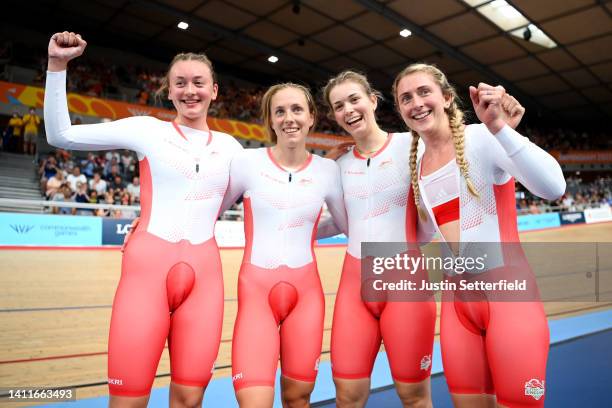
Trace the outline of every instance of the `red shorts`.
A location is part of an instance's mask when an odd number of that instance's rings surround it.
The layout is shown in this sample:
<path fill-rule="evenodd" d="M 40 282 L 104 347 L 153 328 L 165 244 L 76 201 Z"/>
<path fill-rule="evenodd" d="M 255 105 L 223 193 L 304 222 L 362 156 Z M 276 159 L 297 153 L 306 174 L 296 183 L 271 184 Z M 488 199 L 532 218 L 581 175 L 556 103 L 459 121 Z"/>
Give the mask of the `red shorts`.
<path fill-rule="evenodd" d="M 331 354 L 333 377 L 351 379 L 369 378 L 382 340 L 384 344 L 393 377 L 395 381 L 412 383 L 422 381 L 430 375 L 436 315 L 436 308 L 433 296 L 421 301 L 363 302 L 361 294 L 361 261 L 347 253 L 345 257 L 342 275 L 334 310 L 331 345 Z"/>
<path fill-rule="evenodd" d="M 541 301 L 501 302 L 483 301 L 463 301 L 451 291 L 445 291 L 443 295 L 441 318 L 441 343 L 443 362 L 446 379 L 451 393 L 460 394 L 496 394 L 498 403 L 508 407 L 544 407 L 544 384 L 549 343 L 549 330 Z"/>
<path fill-rule="evenodd" d="M 171 360 L 171 381 L 183 385 L 205 387 L 209 382 L 220 343 L 223 314 L 223 283 L 219 251 L 214 238 L 196 246 L 182 240 L 178 243 L 170 243 L 144 231 L 136 230 L 131 237 L 123 255 L 121 278 L 114 299 L 109 339 L 108 366 L 110 394 L 124 396 L 143 396 L 149 394 L 161 355 L 167 338 Z"/>
<path fill-rule="evenodd" d="M 274 269 L 265 269 L 244 262 L 241 268 L 238 285 L 238 312 L 234 329 L 232 348 L 232 368 L 233 382 L 235 390 L 251 386 L 273 386 L 280 353 L 282 375 L 299 381 L 313 382 L 316 378 L 322 345 L 324 317 L 324 296 L 315 262 L 299 268 L 291 268 L 284 266 Z"/>

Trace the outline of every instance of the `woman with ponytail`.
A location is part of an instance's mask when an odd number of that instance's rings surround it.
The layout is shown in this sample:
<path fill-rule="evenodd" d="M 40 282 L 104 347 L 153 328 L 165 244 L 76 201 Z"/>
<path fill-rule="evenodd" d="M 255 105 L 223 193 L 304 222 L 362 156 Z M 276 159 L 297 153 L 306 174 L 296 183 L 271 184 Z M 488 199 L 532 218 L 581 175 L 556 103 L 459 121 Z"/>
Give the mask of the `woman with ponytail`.
<path fill-rule="evenodd" d="M 486 261 L 485 270 L 489 279 L 507 272 L 530 274 L 521 250 L 509 251 L 519 242 L 514 191 L 515 177 L 534 194 L 547 199 L 556 199 L 564 193 L 565 181 L 560 167 L 553 157 L 513 130 L 522 116 L 524 110 L 508 97 L 503 88 L 482 84 L 469 90 L 476 115 L 482 124 L 465 126 L 456 93 L 442 72 L 432 65 L 413 64 L 404 69 L 394 80 L 393 93 L 398 111 L 413 135 L 409 156 L 411 196 L 408 224 L 423 237 L 439 233 L 451 256 L 473 254 L 474 243 L 496 243 L 498 252 Z M 501 299 L 498 293 L 478 291 L 467 295 L 449 289 L 443 292 L 441 323 L 441 339 L 444 370 L 455 407 L 538 407 L 544 404 L 544 382 L 549 338 L 545 314 L 534 284 L 526 297 Z M 452 269 L 445 277 L 451 281 L 459 276 Z M 510 269 L 509 263 L 519 264 L 524 268 Z M 424 151 L 418 149 L 419 139 L 424 143 Z M 503 278 L 510 279 L 516 275 L 504 274 Z"/>

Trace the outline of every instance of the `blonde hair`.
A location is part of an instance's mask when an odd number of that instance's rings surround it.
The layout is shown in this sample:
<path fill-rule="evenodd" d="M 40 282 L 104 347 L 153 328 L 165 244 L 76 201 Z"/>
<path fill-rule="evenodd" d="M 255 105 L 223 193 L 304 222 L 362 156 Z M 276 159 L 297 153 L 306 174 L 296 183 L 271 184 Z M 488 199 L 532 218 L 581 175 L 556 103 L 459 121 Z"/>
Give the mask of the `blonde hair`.
<path fill-rule="evenodd" d="M 379 100 L 384 100 L 383 95 L 372 87 L 365 75 L 355 71 L 347 70 L 329 79 L 323 90 L 323 97 L 329 109 L 328 116 L 333 116 L 333 107 L 330 98 L 330 94 L 333 88 L 345 82 L 354 82 L 360 85 L 368 96 L 373 95 Z"/>
<path fill-rule="evenodd" d="M 454 87 L 449 83 L 447 78 L 442 71 L 433 65 L 417 63 L 408 66 L 397 75 L 392 86 L 392 92 L 398 112 L 399 112 L 399 101 L 397 93 L 397 88 L 401 79 L 408 75 L 420 72 L 429 74 L 440 88 L 444 96 L 450 96 L 451 101 L 450 106 L 444 110 L 448 116 L 455 150 L 456 162 L 461 174 L 464 178 L 470 194 L 476 197 L 480 196 L 469 175 L 469 165 L 465 155 L 465 151 L 464 147 L 465 141 L 464 133 L 465 127 L 464 118 L 464 114 L 458 105 L 459 98 Z M 411 174 L 411 184 L 413 189 L 415 202 L 419 215 L 422 219 L 426 219 L 426 214 L 420 206 L 421 197 L 418 183 L 417 160 L 417 151 L 419 136 L 417 132 L 412 132 L 413 139 L 410 151 L 409 162 Z"/>
<path fill-rule="evenodd" d="M 214 70 L 213 65 L 209 58 L 203 53 L 196 53 L 190 52 L 188 53 L 180 53 L 175 56 L 170 63 L 166 75 L 162 79 L 160 87 L 157 90 L 154 95 L 158 101 L 162 98 L 167 96 L 169 88 L 169 78 L 170 72 L 172 68 L 177 62 L 184 61 L 197 61 L 205 64 L 209 68 L 213 80 L 213 84 L 217 83 L 217 79 L 216 74 Z"/>
<path fill-rule="evenodd" d="M 302 85 L 294 83 L 280 83 L 272 86 L 267 90 L 262 98 L 261 105 L 261 117 L 263 125 L 270 141 L 276 144 L 277 140 L 277 136 L 272 127 L 271 103 L 273 95 L 282 90 L 288 88 L 293 88 L 302 91 L 306 99 L 310 114 L 313 116 L 313 124 L 309 130 L 309 131 L 315 128 L 318 113 L 314 99 L 309 89 Z"/>

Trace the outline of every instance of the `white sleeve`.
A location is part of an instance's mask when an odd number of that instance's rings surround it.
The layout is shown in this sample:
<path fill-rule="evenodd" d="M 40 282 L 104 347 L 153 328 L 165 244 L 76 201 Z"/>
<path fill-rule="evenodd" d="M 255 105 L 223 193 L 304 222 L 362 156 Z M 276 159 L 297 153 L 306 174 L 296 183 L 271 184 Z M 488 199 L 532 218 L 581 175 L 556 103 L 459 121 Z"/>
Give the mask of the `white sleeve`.
<path fill-rule="evenodd" d="M 221 205 L 220 214 L 221 214 L 230 208 L 236 201 L 246 190 L 247 182 L 246 178 L 248 174 L 246 155 L 246 151 L 241 151 L 234 155 L 231 161 L 229 183 Z"/>
<path fill-rule="evenodd" d="M 500 155 L 490 152 L 496 165 L 514 177 L 532 193 L 542 198 L 552 200 L 557 199 L 565 193 L 566 184 L 561 167 L 555 158 L 507 125 L 494 136 L 503 150 Z"/>
<path fill-rule="evenodd" d="M 333 218 L 333 222 L 340 231 L 348 235 L 348 219 L 344 202 L 342 183 L 340 169 L 337 163 L 330 160 L 332 171 L 327 196 L 326 194 L 325 201 Z"/>
<path fill-rule="evenodd" d="M 67 105 L 66 86 L 66 71 L 56 72 L 47 71 L 44 104 L 44 111 L 45 127 L 48 143 L 54 146 L 71 150 L 107 150 L 120 148 L 134 150 L 144 155 L 142 138 L 138 136 L 149 129 L 155 119 L 148 117 L 133 117 L 106 123 L 72 126 Z"/>

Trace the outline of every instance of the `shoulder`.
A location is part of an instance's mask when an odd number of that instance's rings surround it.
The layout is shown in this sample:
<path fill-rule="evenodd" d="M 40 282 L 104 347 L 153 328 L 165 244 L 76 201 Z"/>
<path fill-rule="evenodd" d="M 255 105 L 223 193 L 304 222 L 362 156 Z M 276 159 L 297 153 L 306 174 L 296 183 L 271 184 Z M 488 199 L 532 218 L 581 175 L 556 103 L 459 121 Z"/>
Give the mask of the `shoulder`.
<path fill-rule="evenodd" d="M 226 133 L 217 131 L 211 131 L 214 139 L 221 143 L 229 149 L 231 149 L 235 151 L 239 151 L 244 150 L 243 146 L 236 139 L 236 138 Z"/>
<path fill-rule="evenodd" d="M 324 174 L 328 177 L 334 177 L 340 174 L 340 165 L 336 161 L 329 159 L 313 154 L 313 164 L 316 168 L 315 172 L 316 171 L 322 174 Z M 348 153 L 344 155 L 345 157 Z"/>

